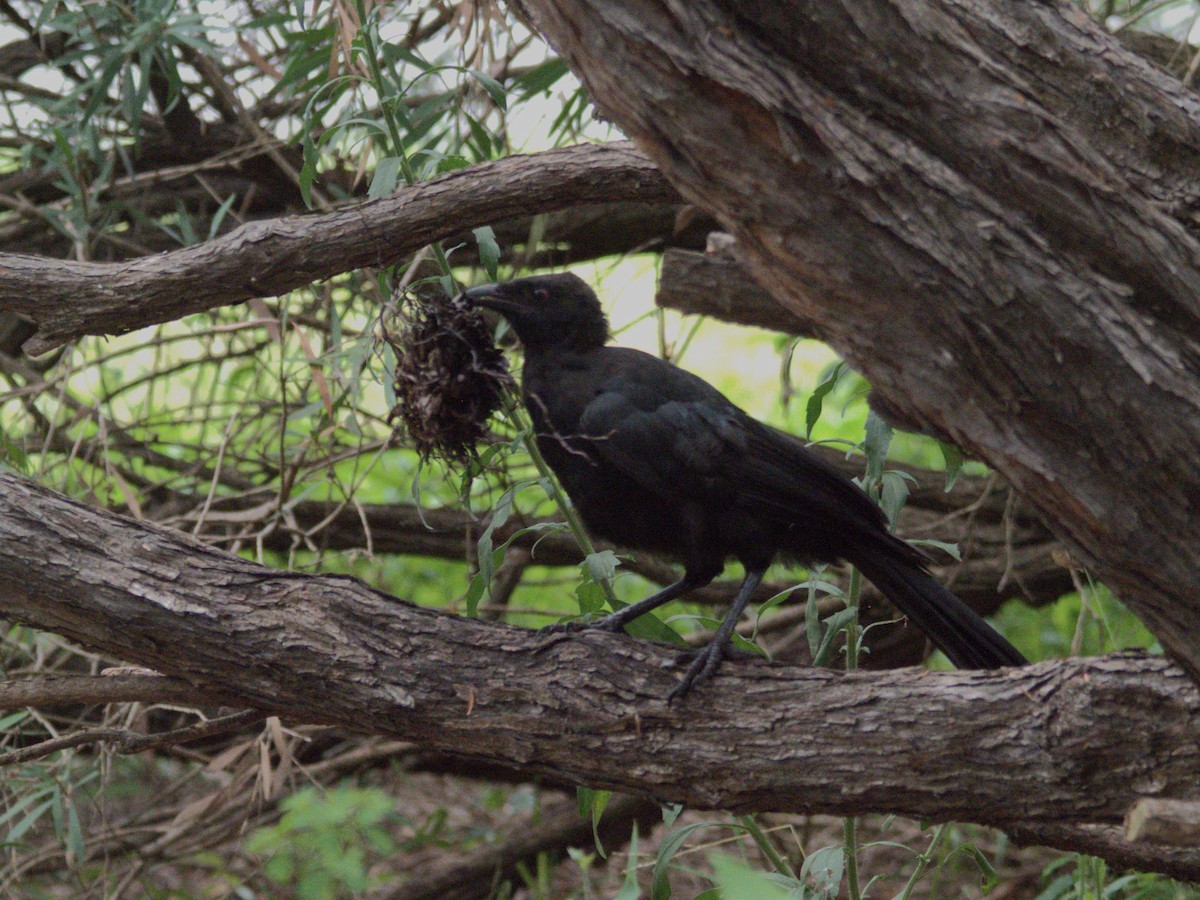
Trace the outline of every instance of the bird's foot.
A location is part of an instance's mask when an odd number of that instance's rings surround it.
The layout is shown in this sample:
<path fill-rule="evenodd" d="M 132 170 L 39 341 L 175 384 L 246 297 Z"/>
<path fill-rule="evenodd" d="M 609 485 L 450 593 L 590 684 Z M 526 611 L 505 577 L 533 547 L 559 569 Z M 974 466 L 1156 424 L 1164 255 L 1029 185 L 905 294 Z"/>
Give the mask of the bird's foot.
<path fill-rule="evenodd" d="M 704 647 L 697 651 L 682 680 L 669 694 L 667 700 L 668 704 L 690 692 L 696 684 L 711 677 L 730 648 L 726 642 L 714 640 Z"/>
<path fill-rule="evenodd" d="M 580 618 L 556 623 L 540 628 L 537 633 L 539 637 L 547 638 L 537 648 L 537 652 L 543 651 L 564 641 L 569 639 L 571 635 L 591 630 L 598 630 L 616 633 L 623 633 L 623 622 L 615 621 L 613 614 L 597 619 Z"/>
<path fill-rule="evenodd" d="M 581 618 L 568 620 L 545 626 L 539 629 L 539 634 L 553 634 L 576 633 L 591 630 L 599 630 L 617 633 L 623 633 L 624 622 L 613 613 L 599 618 Z"/>

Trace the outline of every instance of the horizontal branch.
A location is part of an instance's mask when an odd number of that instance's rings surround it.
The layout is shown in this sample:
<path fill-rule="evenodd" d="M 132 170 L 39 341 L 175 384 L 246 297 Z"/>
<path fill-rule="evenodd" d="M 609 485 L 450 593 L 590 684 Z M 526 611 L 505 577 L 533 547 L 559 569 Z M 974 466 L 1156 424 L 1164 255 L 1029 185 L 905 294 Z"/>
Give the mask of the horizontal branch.
<path fill-rule="evenodd" d="M 663 253 L 661 271 L 655 301 L 658 306 L 673 309 L 686 314 L 705 315 L 736 324 L 755 326 L 794 335 L 809 336 L 813 334 L 813 325 L 782 305 L 768 292 L 730 255 L 710 254 L 681 249 L 669 249 Z"/>
<path fill-rule="evenodd" d="M 149 673 L 123 673 L 97 676 L 70 675 L 21 678 L 0 682 L 0 710 L 8 710 L 30 706 L 44 707 L 49 706 L 127 702 L 200 704 L 213 702 L 213 697 L 205 696 L 192 685 L 182 680 Z"/>
<path fill-rule="evenodd" d="M 717 227 L 715 221 L 676 201 L 653 203 L 626 201 L 581 205 L 555 213 L 526 216 L 495 223 L 493 227 L 501 250 L 501 261 L 539 268 L 642 252 L 660 252 L 668 248 L 703 249 L 708 232 Z M 463 245 L 454 258 L 457 265 L 479 259 L 469 230 L 445 239 L 448 245 Z"/>
<path fill-rule="evenodd" d="M 97 727 L 74 732 L 0 754 L 0 766 L 16 765 L 42 758 L 62 750 L 93 744 L 104 744 L 121 754 L 134 754 L 212 737 L 263 720 L 267 715 L 259 710 L 250 709 L 162 733 L 141 733 L 122 727 Z"/>
<path fill-rule="evenodd" d="M 1200 856 L 1194 847 L 1185 848 L 1135 843 L 1127 839 L 1122 828 L 1108 825 L 1065 825 L 1040 823 L 1031 825 L 1019 824 L 1008 830 L 1009 837 L 1019 846 L 1050 846 L 1104 859 L 1114 871 L 1130 869 L 1155 872 L 1186 881 L 1200 880 Z"/>
<path fill-rule="evenodd" d="M 277 295 L 356 268 L 386 266 L 441 238 L 491 222 L 588 203 L 621 200 L 656 202 L 677 199 L 676 193 L 643 154 L 626 142 L 603 145 L 583 145 L 526 156 L 516 156 L 455 171 L 433 181 L 401 189 L 387 198 L 359 203 L 322 215 L 298 215 L 248 223 L 216 239 L 161 255 L 110 263 L 75 262 L 16 254 L 0 254 L 0 310 L 19 312 L 38 323 L 38 332 L 25 347 L 36 354 L 84 334 L 115 334 L 255 297 Z"/>
<path fill-rule="evenodd" d="M 1200 842 L 1200 806 L 1197 802 L 1147 798 L 1137 802 L 1127 814 L 1125 824 L 1125 838 L 1133 843 L 1167 845 L 1176 847 L 1195 848 Z"/>
<path fill-rule="evenodd" d="M 881 811 L 1006 826 L 1017 823 L 1118 822 L 1132 803 L 1145 795 L 1196 799 L 1200 754 L 1200 692 L 1166 659 L 1135 656 L 1059 661 L 1007 672 L 849 674 L 751 662 L 730 663 L 696 696 L 670 706 L 663 700 L 679 678 L 680 650 L 601 633 L 547 639 L 529 631 L 419 608 L 343 577 L 313 577 L 271 570 L 156 526 L 95 510 L 9 474 L 0 474 L 0 595 L 5 616 L 59 633 L 90 648 L 153 668 L 235 701 L 295 718 L 412 740 L 425 747 L 702 808 L 855 814 Z"/>

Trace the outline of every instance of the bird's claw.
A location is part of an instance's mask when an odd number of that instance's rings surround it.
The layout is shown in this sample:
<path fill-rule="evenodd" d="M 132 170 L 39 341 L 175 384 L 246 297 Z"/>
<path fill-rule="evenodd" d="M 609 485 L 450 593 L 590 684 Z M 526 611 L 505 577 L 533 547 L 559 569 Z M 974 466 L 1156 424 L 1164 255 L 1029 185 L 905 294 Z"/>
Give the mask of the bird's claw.
<path fill-rule="evenodd" d="M 578 633 L 590 630 L 599 630 L 617 633 L 623 633 L 623 625 L 618 621 L 614 621 L 612 616 L 606 616 L 598 619 L 589 619 L 583 618 L 573 619 L 551 624 L 539 629 L 539 634 L 561 634 Z"/>
<path fill-rule="evenodd" d="M 689 693 L 696 684 L 709 678 L 716 670 L 725 655 L 726 647 L 721 643 L 715 641 L 696 652 L 695 656 L 684 675 L 682 681 L 670 693 L 667 698 L 668 705 L 676 699 Z"/>
<path fill-rule="evenodd" d="M 611 617 L 605 617 L 600 619 L 574 619 L 551 624 L 538 629 L 538 636 L 546 639 L 537 647 L 536 652 L 541 652 L 562 642 L 569 639 L 572 635 L 591 630 L 599 630 L 619 633 L 623 633 L 623 625 L 609 621 Z"/>

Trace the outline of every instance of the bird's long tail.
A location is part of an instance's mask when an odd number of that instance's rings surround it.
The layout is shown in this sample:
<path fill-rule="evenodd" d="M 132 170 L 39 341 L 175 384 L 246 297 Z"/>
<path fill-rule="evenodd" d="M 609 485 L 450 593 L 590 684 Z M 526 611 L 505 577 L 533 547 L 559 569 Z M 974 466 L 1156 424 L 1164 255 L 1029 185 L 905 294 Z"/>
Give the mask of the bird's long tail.
<path fill-rule="evenodd" d="M 955 595 L 928 573 L 920 562 L 912 558 L 914 550 L 889 535 L 902 548 L 886 545 L 876 547 L 852 561 L 873 584 L 959 668 L 984 669 L 1023 665 L 1028 662 L 1022 654 Z"/>

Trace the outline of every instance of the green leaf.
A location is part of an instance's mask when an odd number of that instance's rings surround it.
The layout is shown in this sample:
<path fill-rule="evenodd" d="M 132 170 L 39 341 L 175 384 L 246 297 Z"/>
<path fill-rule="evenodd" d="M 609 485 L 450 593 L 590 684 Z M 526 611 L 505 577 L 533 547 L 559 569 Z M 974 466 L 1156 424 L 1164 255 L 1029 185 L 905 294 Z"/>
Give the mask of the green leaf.
<path fill-rule="evenodd" d="M 981 887 L 985 894 L 991 891 L 999 882 L 996 871 L 984 854 L 975 844 L 966 844 L 958 849 L 971 857 L 981 874 Z"/>
<path fill-rule="evenodd" d="M 442 174 L 464 168 L 470 165 L 470 161 L 463 155 L 440 155 L 436 161 L 436 169 L 438 174 Z"/>
<path fill-rule="evenodd" d="M 320 155 L 316 146 L 306 135 L 301 143 L 303 155 L 303 164 L 299 177 L 299 186 L 303 201 L 308 209 L 313 209 L 312 188 L 317 172 L 317 166 Z"/>
<path fill-rule="evenodd" d="M 3 842 L 4 846 L 10 846 L 20 841 L 24 834 L 47 812 L 52 812 L 57 804 L 56 798 L 52 797 L 35 807 L 8 832 Z"/>
<path fill-rule="evenodd" d="M 755 654 L 765 658 L 769 658 L 767 651 L 757 643 L 735 632 L 730 637 L 731 645 L 737 650 Z"/>
<path fill-rule="evenodd" d="M 389 156 L 379 160 L 376 165 L 368 191 L 369 198 L 376 199 L 388 196 L 393 192 L 398 181 L 403 159 L 397 156 Z"/>
<path fill-rule="evenodd" d="M 498 279 L 498 265 L 500 258 L 500 249 L 496 239 L 494 231 L 491 226 L 483 226 L 473 230 L 478 247 L 480 261 L 492 280 Z"/>
<path fill-rule="evenodd" d="M 56 785 L 49 784 L 26 795 L 17 801 L 0 816 L 0 825 L 12 820 L 26 808 L 38 800 L 49 795 L 51 798 L 49 802 L 53 804 Z M 11 831 L 8 836 L 11 841 Z"/>
<path fill-rule="evenodd" d="M 961 556 L 958 544 L 931 539 L 915 539 L 908 542 L 915 546 L 926 546 L 935 548 L 944 551 L 956 560 L 961 561 Z"/>
<path fill-rule="evenodd" d="M 828 897 L 833 898 L 837 896 L 843 875 L 845 863 L 845 849 L 839 845 L 821 849 L 809 855 L 802 866 L 800 877 L 803 882 L 822 892 Z"/>
<path fill-rule="evenodd" d="M 100 107 L 108 98 L 108 92 L 112 84 L 125 65 L 125 58 L 117 48 L 110 48 L 110 58 L 103 66 L 99 75 L 89 83 L 88 87 L 90 96 L 80 113 L 80 123 L 85 123 L 98 111 Z"/>
<path fill-rule="evenodd" d="M 591 578 L 597 582 L 614 577 L 621 562 L 613 550 L 603 550 L 588 554 L 582 564 Z"/>
<path fill-rule="evenodd" d="M 0 426 L 0 463 L 8 464 L 15 470 L 21 473 L 27 473 L 28 462 L 27 457 L 22 446 L 9 437 Z"/>
<path fill-rule="evenodd" d="M 801 585 L 795 585 L 788 587 L 774 595 L 762 604 L 755 613 L 755 637 L 757 637 L 758 624 L 764 615 L 781 604 L 795 592 L 800 589 Z"/>
<path fill-rule="evenodd" d="M 570 71 L 565 62 L 560 58 L 552 58 L 535 66 L 521 75 L 516 80 L 516 85 L 520 88 L 523 99 L 538 93 L 545 92 Z"/>
<path fill-rule="evenodd" d="M 488 580 L 484 578 L 482 572 L 476 571 L 468 584 L 468 589 L 463 598 L 466 609 L 466 615 L 471 618 L 477 617 L 479 604 L 488 586 Z"/>
<path fill-rule="evenodd" d="M 495 141 L 493 133 L 489 128 L 469 114 L 463 113 L 468 129 L 470 140 L 474 142 L 476 156 L 482 159 L 488 158 L 492 155 L 495 148 Z"/>
<path fill-rule="evenodd" d="M 846 367 L 845 362 L 838 362 L 825 376 L 814 390 L 806 405 L 806 437 L 811 438 L 812 429 L 819 420 L 822 412 L 824 399 L 835 387 Z"/>
<path fill-rule="evenodd" d="M 20 723 L 30 716 L 29 710 L 20 710 L 0 719 L 0 731 L 5 731 Z"/>
<path fill-rule="evenodd" d="M 611 791 L 590 789 L 585 787 L 578 787 L 577 792 L 577 802 L 581 815 L 591 818 L 594 842 L 599 857 L 607 859 L 607 855 L 599 838 L 598 827 L 601 817 L 612 795 Z"/>
<path fill-rule="evenodd" d="M 499 108 L 503 110 L 506 109 L 507 98 L 506 96 L 507 92 L 500 82 L 483 72 L 476 70 L 470 70 L 470 75 L 474 77 L 487 92 Z"/>
<path fill-rule="evenodd" d="M 825 630 L 820 644 L 817 651 L 813 656 L 812 666 L 817 667 L 824 666 L 831 655 L 836 637 L 857 615 L 857 609 L 844 609 L 833 614 L 824 620 Z"/>
<path fill-rule="evenodd" d="M 794 891 L 780 886 L 778 879 L 770 877 L 767 873 L 751 868 L 743 863 L 723 854 L 713 854 L 711 860 L 716 882 L 720 890 L 720 897 L 724 900 L 785 900 L 802 897 L 802 885 L 797 883 Z"/>
<path fill-rule="evenodd" d="M 602 587 L 593 581 L 585 580 L 576 585 L 575 594 L 580 613 L 586 615 L 598 613 L 606 608 L 607 597 Z"/>
<path fill-rule="evenodd" d="M 963 455 L 961 449 L 955 445 L 940 441 L 938 443 L 943 456 L 945 467 L 945 492 L 950 492 L 960 476 L 963 463 Z"/>
<path fill-rule="evenodd" d="M 294 869 L 292 856 L 286 852 L 278 852 L 265 863 L 263 871 L 270 880 L 278 884 L 286 884 L 291 880 Z"/>
<path fill-rule="evenodd" d="M 638 828 L 635 820 L 632 826 L 625 879 L 621 889 L 613 900 L 638 900 L 641 895 L 637 880 L 638 846 Z"/>
<path fill-rule="evenodd" d="M 742 827 L 716 822 L 700 822 L 681 827 L 672 833 L 660 843 L 653 871 L 650 895 L 652 900 L 668 900 L 672 896 L 669 880 L 669 868 L 672 858 L 691 834 L 700 829 L 714 827 L 728 827 L 738 830 Z"/>
<path fill-rule="evenodd" d="M 883 509 L 891 526 L 895 527 L 900 512 L 906 502 L 909 495 L 909 490 L 904 475 L 908 473 L 889 471 L 882 474 L 880 505 Z"/>
<path fill-rule="evenodd" d="M 227 199 L 218 208 L 213 215 L 208 231 L 207 240 L 211 240 L 216 236 L 225 217 L 238 197 L 237 193 L 230 193 Z"/>
<path fill-rule="evenodd" d="M 820 614 L 816 597 L 815 581 L 810 581 L 809 592 L 805 610 L 805 618 L 806 634 L 809 645 L 811 659 L 816 660 L 821 643 L 821 637 Z"/>
<path fill-rule="evenodd" d="M 892 437 L 893 431 L 886 421 L 872 409 L 867 414 L 865 429 L 864 450 L 867 457 L 867 470 L 866 479 L 868 483 L 877 481 L 882 477 L 884 464 Z"/>
<path fill-rule="evenodd" d="M 66 843 L 71 852 L 75 866 L 81 864 L 85 857 L 85 847 L 81 825 L 76 808 L 74 804 L 67 804 L 67 828 Z"/>

